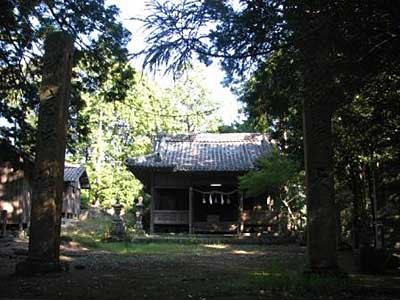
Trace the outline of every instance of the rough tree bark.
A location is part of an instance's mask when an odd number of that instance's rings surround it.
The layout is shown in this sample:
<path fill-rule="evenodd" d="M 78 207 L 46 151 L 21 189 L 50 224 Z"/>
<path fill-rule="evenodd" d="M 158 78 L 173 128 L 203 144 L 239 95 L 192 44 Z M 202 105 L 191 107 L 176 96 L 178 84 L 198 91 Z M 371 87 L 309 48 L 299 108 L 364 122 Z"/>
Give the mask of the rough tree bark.
<path fill-rule="evenodd" d="M 66 147 L 67 127 L 71 74 L 73 59 L 73 39 L 67 34 L 63 32 L 54 32 L 49 34 L 45 42 L 45 51 L 42 82 L 39 95 L 40 101 L 37 140 L 33 189 L 31 211 L 31 220 L 28 258 L 24 261 L 17 265 L 16 272 L 22 274 L 29 274 L 58 271 L 62 270 L 59 258 L 63 180 L 65 152 Z"/>
<path fill-rule="evenodd" d="M 332 37 L 336 36 L 335 18 L 331 13 L 331 6 L 327 6 L 319 1 L 300 3 L 298 10 L 300 23 L 296 24 L 297 36 L 308 37 L 299 40 L 298 44 L 300 60 L 304 63 L 302 93 L 303 99 L 303 127 L 306 180 L 307 208 L 307 231 L 308 267 L 310 272 L 318 274 L 330 274 L 335 275 L 343 274 L 338 267 L 336 248 L 336 225 L 333 168 L 333 153 L 332 116 L 338 105 L 344 97 L 344 93 L 339 74 L 341 74 L 342 62 L 336 58 L 337 49 L 335 41 Z"/>
<path fill-rule="evenodd" d="M 310 271 L 314 273 L 329 273 L 338 271 L 338 267 L 336 253 L 336 224 L 335 207 L 333 186 L 333 160 L 331 119 L 333 110 L 329 103 L 322 104 L 322 103 L 315 102 L 310 105 L 304 104 L 304 144 L 307 194 L 307 205 L 308 233 L 307 237 L 308 249 L 308 262 Z"/>

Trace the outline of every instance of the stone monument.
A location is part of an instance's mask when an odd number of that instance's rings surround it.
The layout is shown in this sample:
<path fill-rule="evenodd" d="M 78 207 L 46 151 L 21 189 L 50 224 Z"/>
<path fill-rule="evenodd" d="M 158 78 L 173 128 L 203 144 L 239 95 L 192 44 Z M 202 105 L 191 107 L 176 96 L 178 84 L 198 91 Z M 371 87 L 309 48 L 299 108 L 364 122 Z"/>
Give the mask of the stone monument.
<path fill-rule="evenodd" d="M 39 92 L 39 98 L 40 102 L 39 109 L 37 137 L 31 212 L 31 219 L 28 258 L 17 265 L 16 272 L 25 275 L 37 273 L 60 271 L 63 269 L 60 260 L 60 246 L 61 212 L 62 204 L 64 163 L 67 135 L 67 126 L 70 90 L 71 78 L 73 62 L 74 44 L 72 37 L 64 32 L 52 32 L 47 37 L 44 45 L 45 51 L 43 62 L 42 81 Z"/>
<path fill-rule="evenodd" d="M 110 237 L 107 239 L 110 241 L 124 241 L 126 237 L 126 234 L 125 225 L 120 215 L 122 210 L 123 206 L 120 202 L 118 198 L 117 201 L 114 205 L 112 205 L 114 212 L 112 223 L 112 226 L 110 234 Z"/>
<path fill-rule="evenodd" d="M 138 234 L 143 234 L 145 233 L 143 227 L 143 216 L 144 210 L 143 197 L 141 196 L 138 197 L 138 202 L 136 205 L 136 216 L 135 233 Z"/>

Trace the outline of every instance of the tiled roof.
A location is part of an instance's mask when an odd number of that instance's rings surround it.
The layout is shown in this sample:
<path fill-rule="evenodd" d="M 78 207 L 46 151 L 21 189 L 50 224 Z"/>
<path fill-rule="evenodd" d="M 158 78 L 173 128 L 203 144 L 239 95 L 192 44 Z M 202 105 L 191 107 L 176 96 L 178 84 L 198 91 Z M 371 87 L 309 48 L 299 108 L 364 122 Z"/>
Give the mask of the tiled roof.
<path fill-rule="evenodd" d="M 262 155 L 270 151 L 270 145 L 265 134 L 253 133 L 237 133 L 215 134 L 207 133 L 203 134 L 169 136 L 165 136 L 158 140 L 155 146 L 155 152 L 149 155 L 127 160 L 127 166 L 132 169 L 167 168 L 177 171 L 217 171 L 221 172 L 240 171 L 247 171 L 254 168 L 257 159 Z"/>
<path fill-rule="evenodd" d="M 73 182 L 82 181 L 85 183 L 87 182 L 88 184 L 88 180 L 85 168 L 84 167 L 68 166 L 66 165 L 64 169 L 64 181 L 67 182 Z M 81 178 L 82 176 L 82 180 Z"/>

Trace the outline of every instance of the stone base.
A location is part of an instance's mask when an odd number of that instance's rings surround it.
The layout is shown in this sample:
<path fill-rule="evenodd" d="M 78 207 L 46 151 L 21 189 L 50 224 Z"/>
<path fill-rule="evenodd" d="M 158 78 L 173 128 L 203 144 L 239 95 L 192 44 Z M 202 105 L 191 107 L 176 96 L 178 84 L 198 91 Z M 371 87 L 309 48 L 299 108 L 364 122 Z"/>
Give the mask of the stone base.
<path fill-rule="evenodd" d="M 306 267 L 303 272 L 304 275 L 309 276 L 328 277 L 342 278 L 344 279 L 348 278 L 348 274 L 342 269 L 338 267 L 324 268 L 314 268 Z"/>
<path fill-rule="evenodd" d="M 121 218 L 117 218 L 112 221 L 112 222 L 110 234 L 106 239 L 107 242 L 121 242 L 126 241 L 126 234 L 125 225 Z"/>
<path fill-rule="evenodd" d="M 134 234 L 137 235 L 142 236 L 146 234 L 145 230 L 141 229 L 135 229 Z"/>
<path fill-rule="evenodd" d="M 122 236 L 118 235 L 111 235 L 106 239 L 103 241 L 108 242 L 125 242 L 127 240 L 125 235 Z"/>
<path fill-rule="evenodd" d="M 111 234 L 114 235 L 125 235 L 126 230 L 125 229 L 125 225 L 123 221 L 121 220 L 113 220 L 112 225 Z"/>
<path fill-rule="evenodd" d="M 31 276 L 37 274 L 51 273 L 67 271 L 67 266 L 64 264 L 60 262 L 53 262 L 33 261 L 28 259 L 26 260 L 21 262 L 16 265 L 16 275 L 27 276 Z"/>

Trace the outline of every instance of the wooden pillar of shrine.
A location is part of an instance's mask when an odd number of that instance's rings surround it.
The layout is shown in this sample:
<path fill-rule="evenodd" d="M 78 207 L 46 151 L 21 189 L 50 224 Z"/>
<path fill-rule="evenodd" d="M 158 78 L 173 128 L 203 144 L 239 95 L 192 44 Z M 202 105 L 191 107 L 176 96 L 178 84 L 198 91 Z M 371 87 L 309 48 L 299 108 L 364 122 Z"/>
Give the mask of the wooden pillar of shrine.
<path fill-rule="evenodd" d="M 155 187 L 154 186 L 155 182 L 154 177 L 154 175 L 152 179 L 151 192 L 150 210 L 150 234 L 153 234 L 154 232 L 154 215 L 155 201 L 157 200 Z"/>
<path fill-rule="evenodd" d="M 243 213 L 243 193 L 240 192 L 239 195 L 239 200 L 238 206 L 239 212 L 238 229 L 238 233 L 239 235 L 243 234 L 244 228 L 244 222 L 242 217 Z"/>
<path fill-rule="evenodd" d="M 193 189 L 191 186 L 189 189 L 189 234 L 192 234 L 193 232 Z"/>

